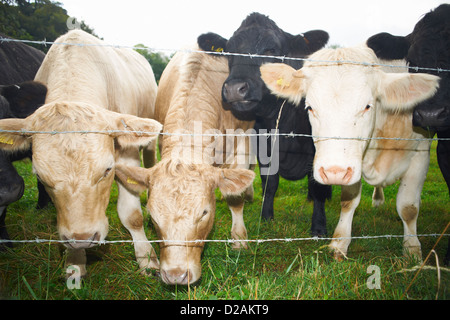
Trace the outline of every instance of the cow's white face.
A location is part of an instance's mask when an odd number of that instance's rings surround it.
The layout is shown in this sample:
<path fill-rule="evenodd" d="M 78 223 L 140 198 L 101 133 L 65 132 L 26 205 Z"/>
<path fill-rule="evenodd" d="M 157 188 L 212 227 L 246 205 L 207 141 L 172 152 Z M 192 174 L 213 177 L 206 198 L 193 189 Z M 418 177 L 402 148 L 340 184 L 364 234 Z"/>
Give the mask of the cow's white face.
<path fill-rule="evenodd" d="M 160 240 L 164 240 L 160 245 L 160 270 L 162 280 L 169 284 L 178 284 L 185 285 L 194 283 L 201 277 L 201 259 L 204 243 L 213 226 L 216 204 L 215 191 L 218 187 L 224 196 L 231 195 L 239 195 L 252 184 L 254 177 L 254 172 L 246 169 L 222 169 L 207 165 L 185 164 L 170 160 L 163 160 L 150 169 L 120 166 L 116 166 L 116 176 L 127 188 L 139 192 L 149 188 L 149 195 L 147 207 Z"/>
<path fill-rule="evenodd" d="M 307 61 L 303 68 L 297 71 L 284 64 L 268 64 L 261 67 L 262 78 L 272 92 L 297 104 L 304 98 L 312 129 L 316 151 L 314 162 L 314 179 L 323 184 L 352 185 L 361 179 L 363 157 L 369 142 L 368 138 L 372 137 L 378 109 L 388 112 L 411 112 L 414 105 L 434 94 L 438 85 L 438 77 L 422 74 L 392 74 L 383 72 L 377 67 L 348 63 L 344 61 L 355 61 L 370 63 L 378 63 L 372 49 L 361 47 L 338 49 L 323 49 L 310 56 L 310 60 L 325 61 L 342 61 L 342 64 Z"/>
<path fill-rule="evenodd" d="M 162 127 L 157 121 L 112 112 L 105 109 L 84 104 L 67 102 L 57 102 L 43 106 L 26 119 L 5 119 L 0 121 L 0 128 L 20 132 L 4 133 L 0 136 L 5 143 L 0 143 L 0 148 L 13 150 L 29 148 L 32 140 L 33 148 L 33 169 L 46 188 L 57 210 L 57 221 L 59 234 L 62 240 L 84 240 L 76 243 L 68 243 L 67 246 L 78 249 L 96 245 L 91 241 L 101 241 L 106 237 L 108 230 L 108 220 L 105 213 L 109 200 L 110 188 L 114 180 L 114 172 L 117 148 L 136 148 L 147 145 L 156 138 Z M 43 132 L 92 131 L 105 133 L 91 133 L 87 134 L 75 133 L 41 134 L 21 133 L 22 130 Z M 119 130 L 127 130 L 153 133 L 140 135 L 120 133 Z"/>
<path fill-rule="evenodd" d="M 316 153 L 314 163 L 314 179 L 324 184 L 352 184 L 360 180 L 361 174 L 361 161 L 369 140 L 332 139 L 333 137 L 350 138 L 367 138 L 371 136 L 374 128 L 376 99 L 373 94 L 374 80 L 361 68 L 355 68 L 345 71 L 345 77 L 341 73 L 340 67 L 329 67 L 327 68 L 311 70 L 311 76 L 305 76 L 310 79 L 305 98 L 305 107 L 308 111 L 312 130 L 312 136 L 321 138 L 314 138 Z"/>

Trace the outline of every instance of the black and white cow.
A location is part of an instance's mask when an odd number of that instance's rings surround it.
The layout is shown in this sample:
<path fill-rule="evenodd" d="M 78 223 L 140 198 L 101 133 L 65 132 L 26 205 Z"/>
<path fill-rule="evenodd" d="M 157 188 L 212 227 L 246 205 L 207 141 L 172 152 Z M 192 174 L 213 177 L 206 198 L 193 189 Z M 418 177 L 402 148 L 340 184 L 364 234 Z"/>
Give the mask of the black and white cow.
<path fill-rule="evenodd" d="M 433 97 L 416 106 L 413 115 L 413 125 L 426 128 L 433 132 L 436 132 L 439 139 L 450 139 L 450 71 L 441 72 L 433 70 L 419 69 L 424 68 L 450 70 L 450 4 L 442 4 L 434 10 L 424 15 L 422 19 L 416 24 L 411 34 L 404 37 L 400 36 L 394 36 L 388 33 L 381 33 L 368 38 L 367 45 L 373 49 L 378 57 L 387 60 L 406 59 L 410 67 L 421 67 L 417 69 L 409 69 L 410 73 L 418 72 L 434 74 L 441 78 L 439 89 Z M 439 140 L 437 147 L 437 157 L 439 166 L 446 182 L 450 193 L 450 140 Z M 450 250 L 448 250 L 445 260 L 447 265 L 450 261 Z"/>
<path fill-rule="evenodd" d="M 255 125 L 256 132 L 269 131 L 276 128 L 280 109 L 284 105 L 278 125 L 279 133 L 311 134 L 311 129 L 306 111 L 301 107 L 296 108 L 290 103 L 282 100 L 271 94 L 260 77 L 259 67 L 264 63 L 275 60 L 267 58 L 231 55 L 229 59 L 229 67 L 230 73 L 222 88 L 222 99 L 230 105 L 233 115 L 240 120 L 256 120 Z M 308 199 L 313 200 L 314 204 L 311 232 L 313 236 L 322 236 L 326 234 L 325 200 L 331 198 L 331 187 L 319 184 L 313 179 L 311 170 L 315 151 L 312 139 L 308 137 L 294 137 L 278 136 L 278 143 L 279 152 L 271 152 L 272 142 L 270 138 L 264 142 L 258 141 L 257 152 L 263 189 L 265 189 L 265 199 L 263 203 L 262 216 L 268 220 L 274 218 L 273 205 L 274 199 L 278 186 L 280 176 L 289 180 L 300 180 L 308 175 L 309 181 Z M 200 48 L 206 51 L 225 51 L 235 53 L 290 57 L 303 58 L 324 46 L 327 42 L 329 37 L 327 32 L 320 30 L 309 31 L 303 34 L 293 35 L 282 30 L 269 17 L 256 13 L 251 13 L 242 23 L 229 40 L 213 33 L 209 33 L 199 36 L 198 41 Z M 283 62 L 299 69 L 302 65 L 302 61 L 287 59 Z M 267 150 L 264 154 L 272 155 L 272 162 L 261 159 L 262 150 Z"/>
<path fill-rule="evenodd" d="M 32 81 L 44 58 L 45 54 L 39 50 L 18 42 L 1 41 L 0 46 L 0 119 L 9 118 L 25 118 L 36 110 L 36 108 L 44 103 L 46 92 L 46 87 L 39 83 Z M 13 161 L 20 160 L 27 157 L 31 158 L 31 149 L 27 151 L 13 154 L 0 152 L 0 239 L 9 239 L 5 224 L 6 209 L 7 205 L 21 198 L 23 193 L 24 183 L 22 177 L 20 177 L 12 164 Z M 45 207 L 49 201 L 49 197 L 42 185 L 38 182 L 39 196 L 37 208 Z M 0 250 L 6 246 L 11 246 L 10 242 L 4 245 L 0 244 Z M 0 38 L 8 38 L 4 34 L 0 34 Z"/>
<path fill-rule="evenodd" d="M 0 119 L 13 118 L 25 118 L 32 113 L 39 107 L 44 104 L 47 91 L 47 87 L 38 82 L 30 81 L 18 85 L 4 86 L 0 88 Z M 24 190 L 24 182 L 21 176 L 17 172 L 12 162 L 26 158 L 31 158 L 31 149 L 12 153 L 8 152 L 0 151 L 0 239 L 6 240 L 10 239 L 6 228 L 5 219 L 8 205 L 18 200 L 22 197 Z M 40 201 L 39 205 L 45 206 L 48 201 L 44 199 L 43 195 L 47 196 L 46 192 L 40 194 Z M 6 242 L 2 245 L 0 242 L 0 250 L 11 246 L 11 242 Z M 5 140 L 0 142 L 8 144 L 10 142 Z"/>

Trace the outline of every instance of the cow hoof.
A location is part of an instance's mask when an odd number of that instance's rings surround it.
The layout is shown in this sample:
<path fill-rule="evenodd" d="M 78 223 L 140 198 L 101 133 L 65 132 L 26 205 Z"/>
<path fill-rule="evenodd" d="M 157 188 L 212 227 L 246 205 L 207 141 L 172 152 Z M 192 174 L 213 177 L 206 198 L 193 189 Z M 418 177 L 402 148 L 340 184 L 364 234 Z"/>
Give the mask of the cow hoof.
<path fill-rule="evenodd" d="M 311 230 L 311 237 L 314 237 L 323 238 L 327 237 L 327 230 L 325 229 L 320 229 L 316 230 Z"/>
<path fill-rule="evenodd" d="M 247 242 L 239 241 L 232 243 L 232 249 L 236 250 L 243 249 L 248 249 L 248 247 Z"/>

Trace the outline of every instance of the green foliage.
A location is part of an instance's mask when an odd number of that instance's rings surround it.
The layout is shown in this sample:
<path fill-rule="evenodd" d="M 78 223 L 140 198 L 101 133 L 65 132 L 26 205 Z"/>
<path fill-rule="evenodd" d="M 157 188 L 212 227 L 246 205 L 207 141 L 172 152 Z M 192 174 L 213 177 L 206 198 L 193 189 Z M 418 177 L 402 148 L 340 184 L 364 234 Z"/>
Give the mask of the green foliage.
<path fill-rule="evenodd" d="M 162 53 L 152 52 L 149 48 L 142 44 L 136 44 L 134 50 L 136 51 L 145 57 L 152 67 L 157 83 L 159 83 L 159 80 L 162 74 L 170 59 L 170 58 L 163 54 Z"/>
<path fill-rule="evenodd" d="M 27 40 L 33 40 L 40 41 L 45 39 L 47 41 L 53 41 L 61 35 L 68 31 L 67 24 L 68 15 L 66 10 L 62 8 L 60 3 L 49 0 L 37 0 L 33 1 L 19 0 L 10 0 L 0 2 L 0 32 L 14 39 Z M 88 26 L 83 20 L 80 24 L 81 29 L 94 35 L 94 30 Z M 37 48 L 45 52 L 48 51 L 49 47 L 44 47 L 40 45 Z"/>

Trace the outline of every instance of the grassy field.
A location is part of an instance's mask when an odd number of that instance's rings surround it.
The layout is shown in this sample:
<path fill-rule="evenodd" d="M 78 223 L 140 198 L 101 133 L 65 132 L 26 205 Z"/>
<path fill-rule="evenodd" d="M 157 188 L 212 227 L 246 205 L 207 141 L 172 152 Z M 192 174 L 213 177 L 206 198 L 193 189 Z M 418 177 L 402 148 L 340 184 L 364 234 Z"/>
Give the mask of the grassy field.
<path fill-rule="evenodd" d="M 88 277 L 82 281 L 80 289 L 68 290 L 64 276 L 64 250 L 61 244 L 38 243 L 24 244 L 16 243 L 13 250 L 0 254 L 0 298 L 7 299 L 77 300 L 89 299 L 176 300 L 255 299 L 278 300 L 343 299 L 347 300 L 450 299 L 450 272 L 442 270 L 439 280 L 436 268 L 423 269 L 412 283 L 417 271 L 411 270 L 417 264 L 402 256 L 402 238 L 366 239 L 353 240 L 349 248 L 348 259 L 341 262 L 334 261 L 327 247 L 328 241 L 321 240 L 251 243 L 248 250 L 234 251 L 227 243 L 207 243 L 202 259 L 203 271 L 201 281 L 194 286 L 180 287 L 166 285 L 155 276 L 146 277 L 138 273 L 132 243 L 108 244 L 93 248 L 88 251 Z M 275 202 L 275 220 L 270 222 L 260 222 L 261 198 L 261 187 L 259 174 L 255 180 L 255 200 L 245 206 L 245 220 L 250 239 L 297 238 L 308 238 L 313 204 L 306 201 L 307 187 L 306 180 L 297 182 L 281 181 Z M 31 172 L 31 162 L 25 161 L 16 163 L 19 173 L 25 176 L 26 188 L 24 196 L 17 202 L 9 206 L 7 219 L 8 229 L 12 239 L 57 239 L 55 210 L 53 206 L 40 211 L 35 209 L 37 194 L 35 178 Z M 355 214 L 353 225 L 353 236 L 382 235 L 403 235 L 402 223 L 395 210 L 396 185 L 385 189 L 386 204 L 379 208 L 371 208 L 372 187 L 364 184 L 361 203 Z M 441 233 L 450 219 L 450 204 L 448 191 L 436 162 L 435 143 L 431 155 L 431 165 L 422 195 L 422 204 L 418 224 L 418 234 Z M 209 239 L 230 239 L 231 216 L 225 203 L 218 192 L 215 225 Z M 129 234 L 119 221 L 116 210 L 117 190 L 114 184 L 107 213 L 110 220 L 110 230 L 107 240 L 130 240 Z M 332 200 L 326 204 L 328 232 L 331 236 L 338 220 L 340 209 L 340 187 L 334 187 Z M 380 289 L 370 289 L 365 282 L 374 274 L 366 272 L 370 265 L 378 267 L 380 278 Z M 437 241 L 437 237 L 421 237 L 424 258 Z M 446 237 L 436 246 L 438 257 L 442 262 L 447 246 Z M 157 239 L 149 217 L 145 214 L 147 236 L 151 240 Z M 434 254 L 426 265 L 435 266 L 436 260 Z M 158 245 L 153 246 L 159 252 Z"/>

